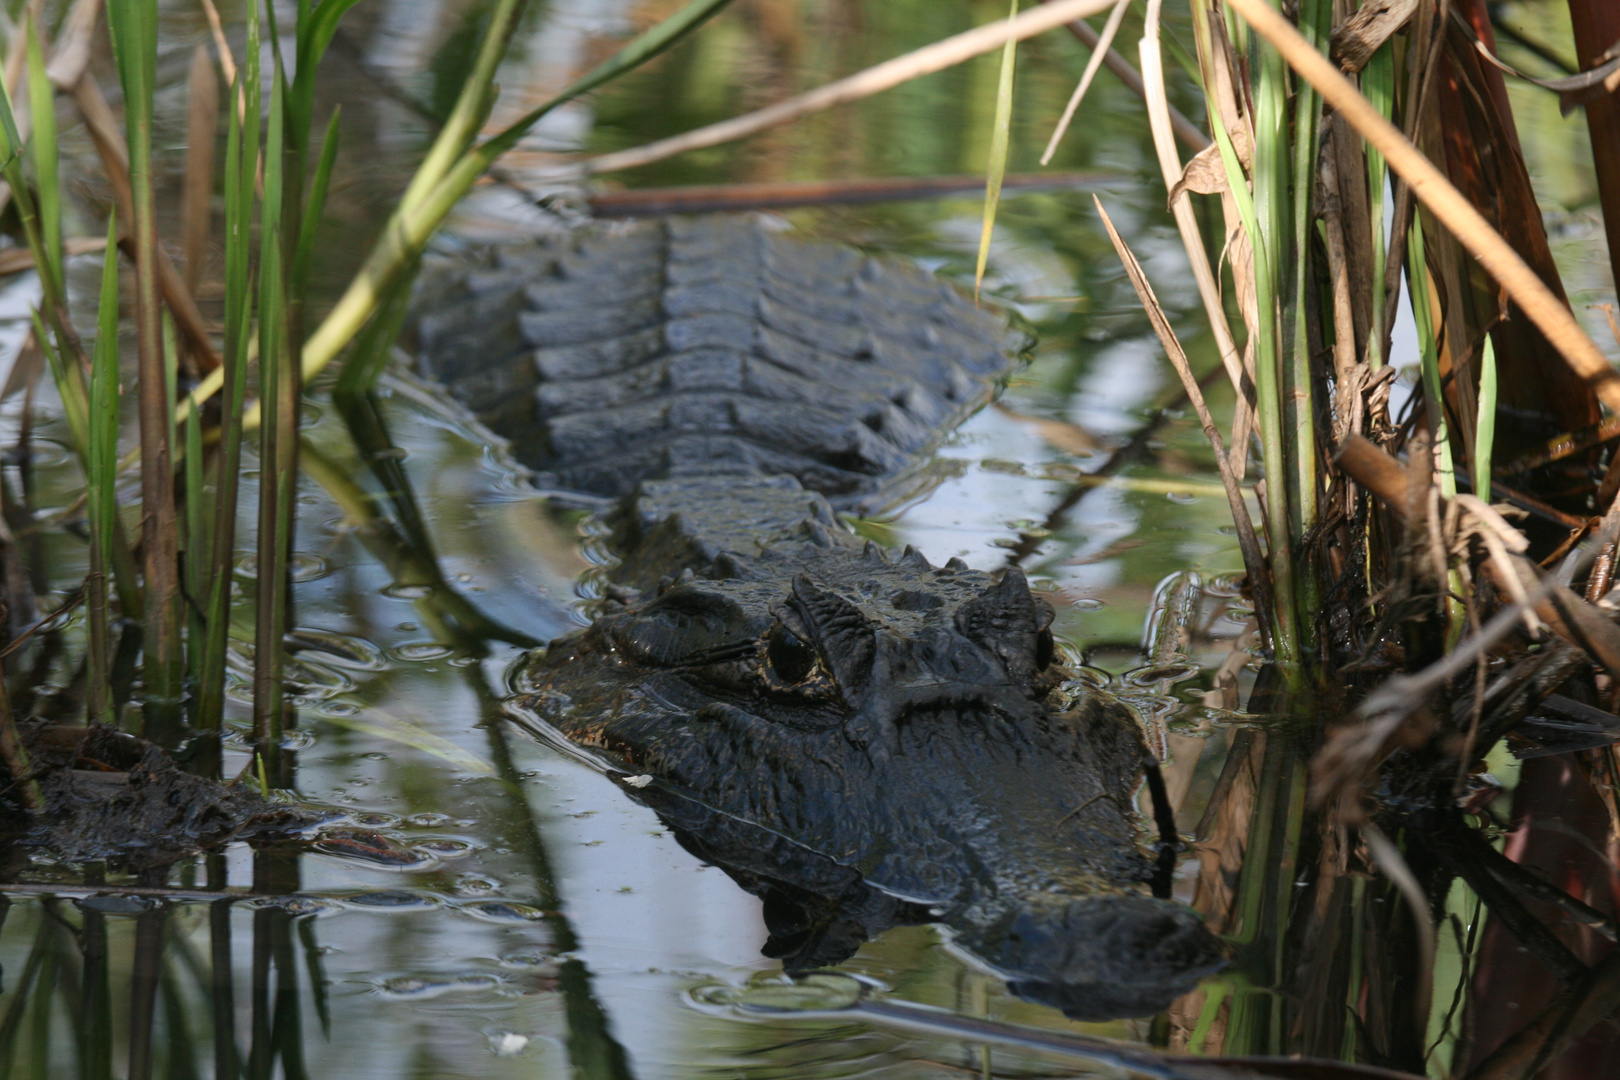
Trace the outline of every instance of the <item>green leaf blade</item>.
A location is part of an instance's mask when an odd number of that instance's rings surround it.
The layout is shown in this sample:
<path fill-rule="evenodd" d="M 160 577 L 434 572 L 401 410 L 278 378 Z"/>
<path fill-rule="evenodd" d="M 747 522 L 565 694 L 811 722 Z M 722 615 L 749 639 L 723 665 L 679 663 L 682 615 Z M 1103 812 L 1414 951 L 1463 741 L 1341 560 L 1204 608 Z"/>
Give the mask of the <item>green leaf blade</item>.
<path fill-rule="evenodd" d="M 986 193 L 983 220 L 975 271 L 975 300 L 979 295 L 987 266 L 989 250 L 1006 170 L 1011 122 L 1016 50 L 1017 41 L 1010 37 L 1003 48 L 987 169 Z M 1012 21 L 1018 15 L 1018 0 L 1011 0 L 1008 19 Z"/>

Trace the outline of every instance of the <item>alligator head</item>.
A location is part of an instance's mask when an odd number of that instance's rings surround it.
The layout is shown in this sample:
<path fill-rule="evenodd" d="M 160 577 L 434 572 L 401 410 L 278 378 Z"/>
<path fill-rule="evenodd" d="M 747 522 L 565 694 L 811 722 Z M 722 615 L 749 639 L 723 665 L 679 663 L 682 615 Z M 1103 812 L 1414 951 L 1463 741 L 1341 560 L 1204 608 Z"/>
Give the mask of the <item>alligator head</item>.
<path fill-rule="evenodd" d="M 1147 757 L 1131 712 L 1103 692 L 1068 693 L 1049 627 L 1053 614 L 1013 568 L 997 580 L 954 561 L 937 569 L 911 550 L 896 560 L 870 546 L 864 554 L 835 546 L 795 553 L 790 566 L 755 559 L 744 578 L 681 581 L 556 643 L 525 672 L 520 708 L 608 758 L 635 797 L 652 805 L 688 846 L 763 897 L 773 938 L 766 948 L 792 971 L 845 959 L 867 937 L 896 922 L 938 921 L 953 929 L 955 944 L 1002 973 L 1016 991 L 1089 1020 L 1143 1014 L 1162 1008 L 1222 962 L 1219 945 L 1190 909 L 1145 893 L 1151 872 L 1132 803 Z"/>

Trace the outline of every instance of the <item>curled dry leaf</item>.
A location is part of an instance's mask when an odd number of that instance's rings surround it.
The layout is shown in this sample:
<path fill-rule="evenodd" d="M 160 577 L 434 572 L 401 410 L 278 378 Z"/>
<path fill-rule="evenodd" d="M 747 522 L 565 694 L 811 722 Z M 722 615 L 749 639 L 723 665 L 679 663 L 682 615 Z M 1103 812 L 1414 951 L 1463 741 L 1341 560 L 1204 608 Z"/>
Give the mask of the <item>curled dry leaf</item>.
<path fill-rule="evenodd" d="M 1168 195 L 1168 202 L 1173 205 L 1179 196 L 1187 192 L 1210 195 L 1229 190 L 1225 169 L 1217 145 L 1213 144 L 1191 158 Z"/>
<path fill-rule="evenodd" d="M 1418 0 L 1371 0 L 1333 29 L 1331 40 L 1331 57 L 1346 72 L 1358 72 L 1363 68 L 1376 50 L 1408 21 L 1418 6 Z"/>

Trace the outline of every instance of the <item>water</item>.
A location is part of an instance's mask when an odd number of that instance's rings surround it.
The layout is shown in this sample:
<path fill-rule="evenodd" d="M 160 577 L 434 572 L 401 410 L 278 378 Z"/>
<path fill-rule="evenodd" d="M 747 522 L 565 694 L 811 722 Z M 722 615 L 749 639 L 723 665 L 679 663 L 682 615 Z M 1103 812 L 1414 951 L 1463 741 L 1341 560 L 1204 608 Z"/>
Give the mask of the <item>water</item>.
<path fill-rule="evenodd" d="M 308 475 L 301 484 L 296 583 L 296 799 L 333 816 L 304 847 L 255 852 L 242 843 L 142 882 L 36 861 L 10 867 L 0 940 L 0 1071 L 122 1076 L 150 1050 L 151 1076 L 208 1076 L 241 1064 L 249 1075 L 356 1077 L 847 1077 L 1072 1076 L 1088 1067 L 1031 1052 L 823 1015 L 809 1020 L 739 1009 L 738 995 L 774 986 L 759 902 L 681 848 L 654 816 L 589 768 L 496 721 L 506 670 L 523 650 L 496 640 L 482 656 L 448 646 L 436 589 L 385 561 L 333 488 Z M 897 518 L 854 523 L 871 537 L 990 570 L 1032 536 L 1026 571 L 1059 611 L 1057 630 L 1077 656 L 1159 722 L 1183 830 L 1200 826 L 1253 675 L 1238 553 L 1209 451 L 1192 417 L 1173 411 L 1140 457 L 1052 520 L 1077 480 L 1144 425 L 1175 383 L 1083 191 L 1007 196 L 991 254 L 987 291 L 1037 328 L 1041 347 L 998 405 L 971 419 L 940 453 L 941 486 Z M 507 165 L 514 179 L 542 171 L 560 149 L 613 150 L 703 123 L 851 71 L 995 15 L 994 7 L 951 0 L 809 0 L 742 6 L 662 62 L 551 118 Z M 427 387 L 402 374 L 384 382 L 380 411 L 430 526 L 446 585 L 515 638 L 550 639 L 584 623 L 574 583 L 584 569 L 576 517 L 552 512 L 505 457 Z M 443 103 L 456 87 L 455 47 L 473 3 L 399 0 L 357 7 L 322 80 L 323 102 L 344 105 L 345 134 L 325 282 L 340 284 L 419 151 L 427 125 L 407 102 Z M 978 172 L 989 140 L 995 62 L 983 59 L 872 101 L 616 180 L 652 184 Z M 1136 102 L 1104 73 L 1055 167 L 1118 174 L 1103 193 L 1199 366 L 1212 360 Z M 1144 1021 L 1085 1026 L 1010 995 L 927 926 L 892 929 L 843 966 L 881 997 L 1048 1029 L 1166 1043 L 1169 1025 Z M 981 205 L 970 198 L 783 213 L 797 230 L 910 257 L 957 281 L 970 281 Z M 559 0 L 529 18 L 502 79 L 508 110 L 540 98 L 669 6 L 620 0 Z M 1030 170 L 1085 54 L 1055 35 L 1022 49 L 1012 170 Z M 1557 236 L 1579 302 L 1614 297 L 1586 210 L 1579 140 L 1565 139 L 1554 170 L 1563 226 Z M 320 399 L 306 413 L 306 433 L 332 475 L 376 491 L 338 409 Z M 538 216 L 513 187 L 480 188 L 453 224 L 463 237 L 507 232 Z M 36 442 L 39 517 L 64 504 L 78 481 L 57 423 Z M 83 577 L 84 551 L 75 541 L 49 545 L 49 584 L 60 599 Z M 1179 595 L 1192 597 L 1191 636 L 1153 648 L 1153 618 Z M 247 685 L 233 685 L 226 772 L 246 767 Z M 164 56 L 183 58 L 206 29 L 189 6 L 174 4 Z M 0 334 L 20 341 L 25 281 L 0 300 Z M 183 115 L 182 63 L 166 62 L 168 123 Z M 1177 887 L 1190 900 L 1199 863 L 1187 861 Z M 1184 1029 L 1197 1001 L 1172 1011 Z"/>

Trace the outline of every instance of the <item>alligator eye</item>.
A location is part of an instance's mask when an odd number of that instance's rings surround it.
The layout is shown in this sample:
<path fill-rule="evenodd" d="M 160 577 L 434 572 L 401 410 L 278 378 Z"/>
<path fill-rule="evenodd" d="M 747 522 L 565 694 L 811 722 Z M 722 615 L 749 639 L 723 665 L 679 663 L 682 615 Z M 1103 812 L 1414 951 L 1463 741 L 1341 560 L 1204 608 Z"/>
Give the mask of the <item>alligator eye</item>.
<path fill-rule="evenodd" d="M 1035 649 L 1035 662 L 1038 670 L 1044 670 L 1052 664 L 1055 656 L 1055 644 L 1053 636 L 1050 630 L 1044 629 L 1038 633 Z"/>
<path fill-rule="evenodd" d="M 817 651 L 779 624 L 770 631 L 767 640 L 766 658 L 775 677 L 783 684 L 792 685 L 803 681 L 815 670 L 818 660 Z"/>

